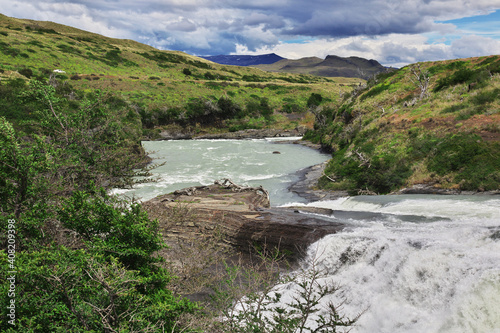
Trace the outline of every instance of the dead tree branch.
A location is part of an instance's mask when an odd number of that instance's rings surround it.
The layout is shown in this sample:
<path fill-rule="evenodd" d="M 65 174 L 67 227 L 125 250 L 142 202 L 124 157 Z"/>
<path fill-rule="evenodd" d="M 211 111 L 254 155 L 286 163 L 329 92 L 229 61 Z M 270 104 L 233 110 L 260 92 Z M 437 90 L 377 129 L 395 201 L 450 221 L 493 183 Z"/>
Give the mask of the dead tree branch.
<path fill-rule="evenodd" d="M 366 166 L 369 168 L 371 167 L 371 163 L 370 159 L 356 149 L 354 152 L 360 161 L 360 166 Z"/>
<path fill-rule="evenodd" d="M 420 88 L 420 93 L 419 100 L 421 100 L 427 97 L 428 95 L 428 89 L 430 81 L 429 72 L 427 71 L 422 71 L 420 64 L 418 64 L 410 67 L 411 72 L 411 76 L 410 78 L 413 83 Z"/>

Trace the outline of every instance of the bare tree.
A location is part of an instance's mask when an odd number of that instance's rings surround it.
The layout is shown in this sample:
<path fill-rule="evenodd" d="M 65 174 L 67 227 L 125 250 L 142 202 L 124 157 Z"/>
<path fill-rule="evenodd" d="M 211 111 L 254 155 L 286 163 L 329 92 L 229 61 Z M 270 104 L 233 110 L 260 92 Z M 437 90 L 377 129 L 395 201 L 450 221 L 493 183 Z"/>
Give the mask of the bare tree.
<path fill-rule="evenodd" d="M 410 78 L 413 83 L 420 88 L 420 93 L 419 100 L 421 100 L 427 97 L 428 97 L 428 89 L 430 81 L 429 71 L 422 71 L 422 70 L 419 64 L 414 65 L 410 66 L 411 76 Z"/>

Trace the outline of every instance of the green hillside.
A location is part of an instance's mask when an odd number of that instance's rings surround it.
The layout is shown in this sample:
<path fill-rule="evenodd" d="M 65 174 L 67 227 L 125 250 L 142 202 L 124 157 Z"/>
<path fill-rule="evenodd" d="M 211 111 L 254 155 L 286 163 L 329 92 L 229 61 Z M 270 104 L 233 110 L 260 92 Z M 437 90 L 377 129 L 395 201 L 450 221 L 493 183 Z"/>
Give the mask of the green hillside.
<path fill-rule="evenodd" d="M 394 72 L 382 74 L 368 82 L 366 87 L 361 87 L 343 96 L 343 101 L 335 108 L 317 108 L 315 130 L 308 133 L 307 138 L 321 143 L 333 152 L 333 156 L 320 183 L 322 187 L 329 189 L 346 189 L 354 193 L 385 193 L 420 184 L 437 190 L 474 191 L 500 190 L 500 56 L 485 57 L 438 62 L 428 62 L 411 65 Z"/>
<path fill-rule="evenodd" d="M 387 71 L 387 69 L 375 60 L 370 60 L 358 57 L 341 57 L 330 55 L 323 59 L 315 57 L 308 57 L 295 60 L 284 59 L 269 65 L 258 65 L 253 67 L 272 72 L 306 74 L 324 77 L 346 77 L 368 79 L 378 73 Z"/>
<path fill-rule="evenodd" d="M 312 126 L 311 117 L 308 113 L 308 100 L 313 93 L 321 95 L 326 103 L 336 101 L 339 91 L 350 91 L 349 85 L 360 83 L 359 79 L 338 78 L 334 80 L 315 76 L 265 72 L 254 68 L 221 65 L 177 51 L 162 51 L 134 41 L 113 39 L 55 23 L 16 19 L 0 15 L 0 79 L 5 80 L 23 79 L 27 82 L 32 78 L 48 79 L 55 69 L 65 72 L 55 75 L 58 80 L 78 91 L 88 91 L 96 89 L 117 93 L 135 106 L 146 129 L 145 135 L 154 137 L 158 127 L 174 123 L 184 126 L 190 126 L 201 132 L 208 127 L 226 129 L 256 128 L 274 126 L 288 127 L 300 124 Z M 224 111 L 218 103 L 222 104 L 229 105 Z M 287 118 L 295 119 L 292 124 Z"/>

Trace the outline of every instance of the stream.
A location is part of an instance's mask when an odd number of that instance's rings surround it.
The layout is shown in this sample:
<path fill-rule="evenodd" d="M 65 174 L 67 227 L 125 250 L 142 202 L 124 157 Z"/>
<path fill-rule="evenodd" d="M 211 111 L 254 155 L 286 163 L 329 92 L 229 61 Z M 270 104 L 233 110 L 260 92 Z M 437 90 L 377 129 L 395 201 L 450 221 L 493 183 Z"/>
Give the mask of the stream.
<path fill-rule="evenodd" d="M 273 144 L 273 140 L 196 140 L 192 141 L 173 141 L 143 142 L 156 162 L 166 162 L 163 166 L 155 170 L 159 182 L 138 185 L 133 191 L 116 190 L 116 193 L 136 196 L 144 200 L 188 186 L 212 184 L 215 179 L 228 178 L 241 185 L 264 186 L 270 193 L 272 206 L 312 206 L 332 209 L 333 213 L 326 218 L 346 224 L 345 231 L 327 236 L 310 246 L 307 257 L 301 265 L 306 269 L 311 268 L 312 263 L 324 273 L 323 281 L 336 283 L 342 291 L 324 300 L 323 306 L 330 301 L 336 304 L 343 303 L 341 312 L 351 318 L 362 312 L 351 333 L 463 333 L 467 332 L 488 333 L 500 333 L 500 196 L 476 195 L 472 196 L 392 195 L 347 197 L 331 201 L 307 202 L 286 189 L 297 179 L 296 172 L 300 169 L 326 161 L 329 156 L 300 145 L 284 144 Z M 279 286 L 286 297 L 293 297 L 295 286 Z"/>

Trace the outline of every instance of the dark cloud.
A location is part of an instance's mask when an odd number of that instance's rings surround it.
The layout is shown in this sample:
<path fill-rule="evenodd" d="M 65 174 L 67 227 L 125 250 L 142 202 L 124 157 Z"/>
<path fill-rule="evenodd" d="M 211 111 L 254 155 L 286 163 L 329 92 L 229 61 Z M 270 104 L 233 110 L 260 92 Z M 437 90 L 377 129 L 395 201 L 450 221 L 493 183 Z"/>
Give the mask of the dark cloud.
<path fill-rule="evenodd" d="M 439 22 L 488 12 L 499 7 L 498 0 L 471 1 L 467 0 L 405 0 L 251 0 L 94 0 L 0 0 L 0 12 L 8 16 L 54 21 L 113 37 L 135 39 L 159 48 L 180 50 L 199 55 L 226 54 L 236 51 L 237 47 L 249 52 L 280 47 L 281 43 L 292 40 L 324 40 L 324 50 L 328 49 L 327 44 L 342 40 L 345 51 L 368 52 L 375 44 L 366 42 L 346 43 L 342 39 L 364 37 L 379 39 L 385 36 L 445 33 L 455 29 L 454 25 Z M 382 43 L 378 43 L 377 55 L 390 59 L 405 59 L 405 54 L 385 55 L 391 49 L 388 44 L 382 51 Z M 420 47 L 427 50 L 433 49 L 435 53 L 447 54 L 441 46 Z M 310 49 L 308 56 L 319 56 L 319 49 Z M 457 42 L 452 46 L 466 51 L 467 47 Z M 404 49 L 411 53 L 411 46 Z M 401 45 L 401 41 L 393 44 Z"/>

